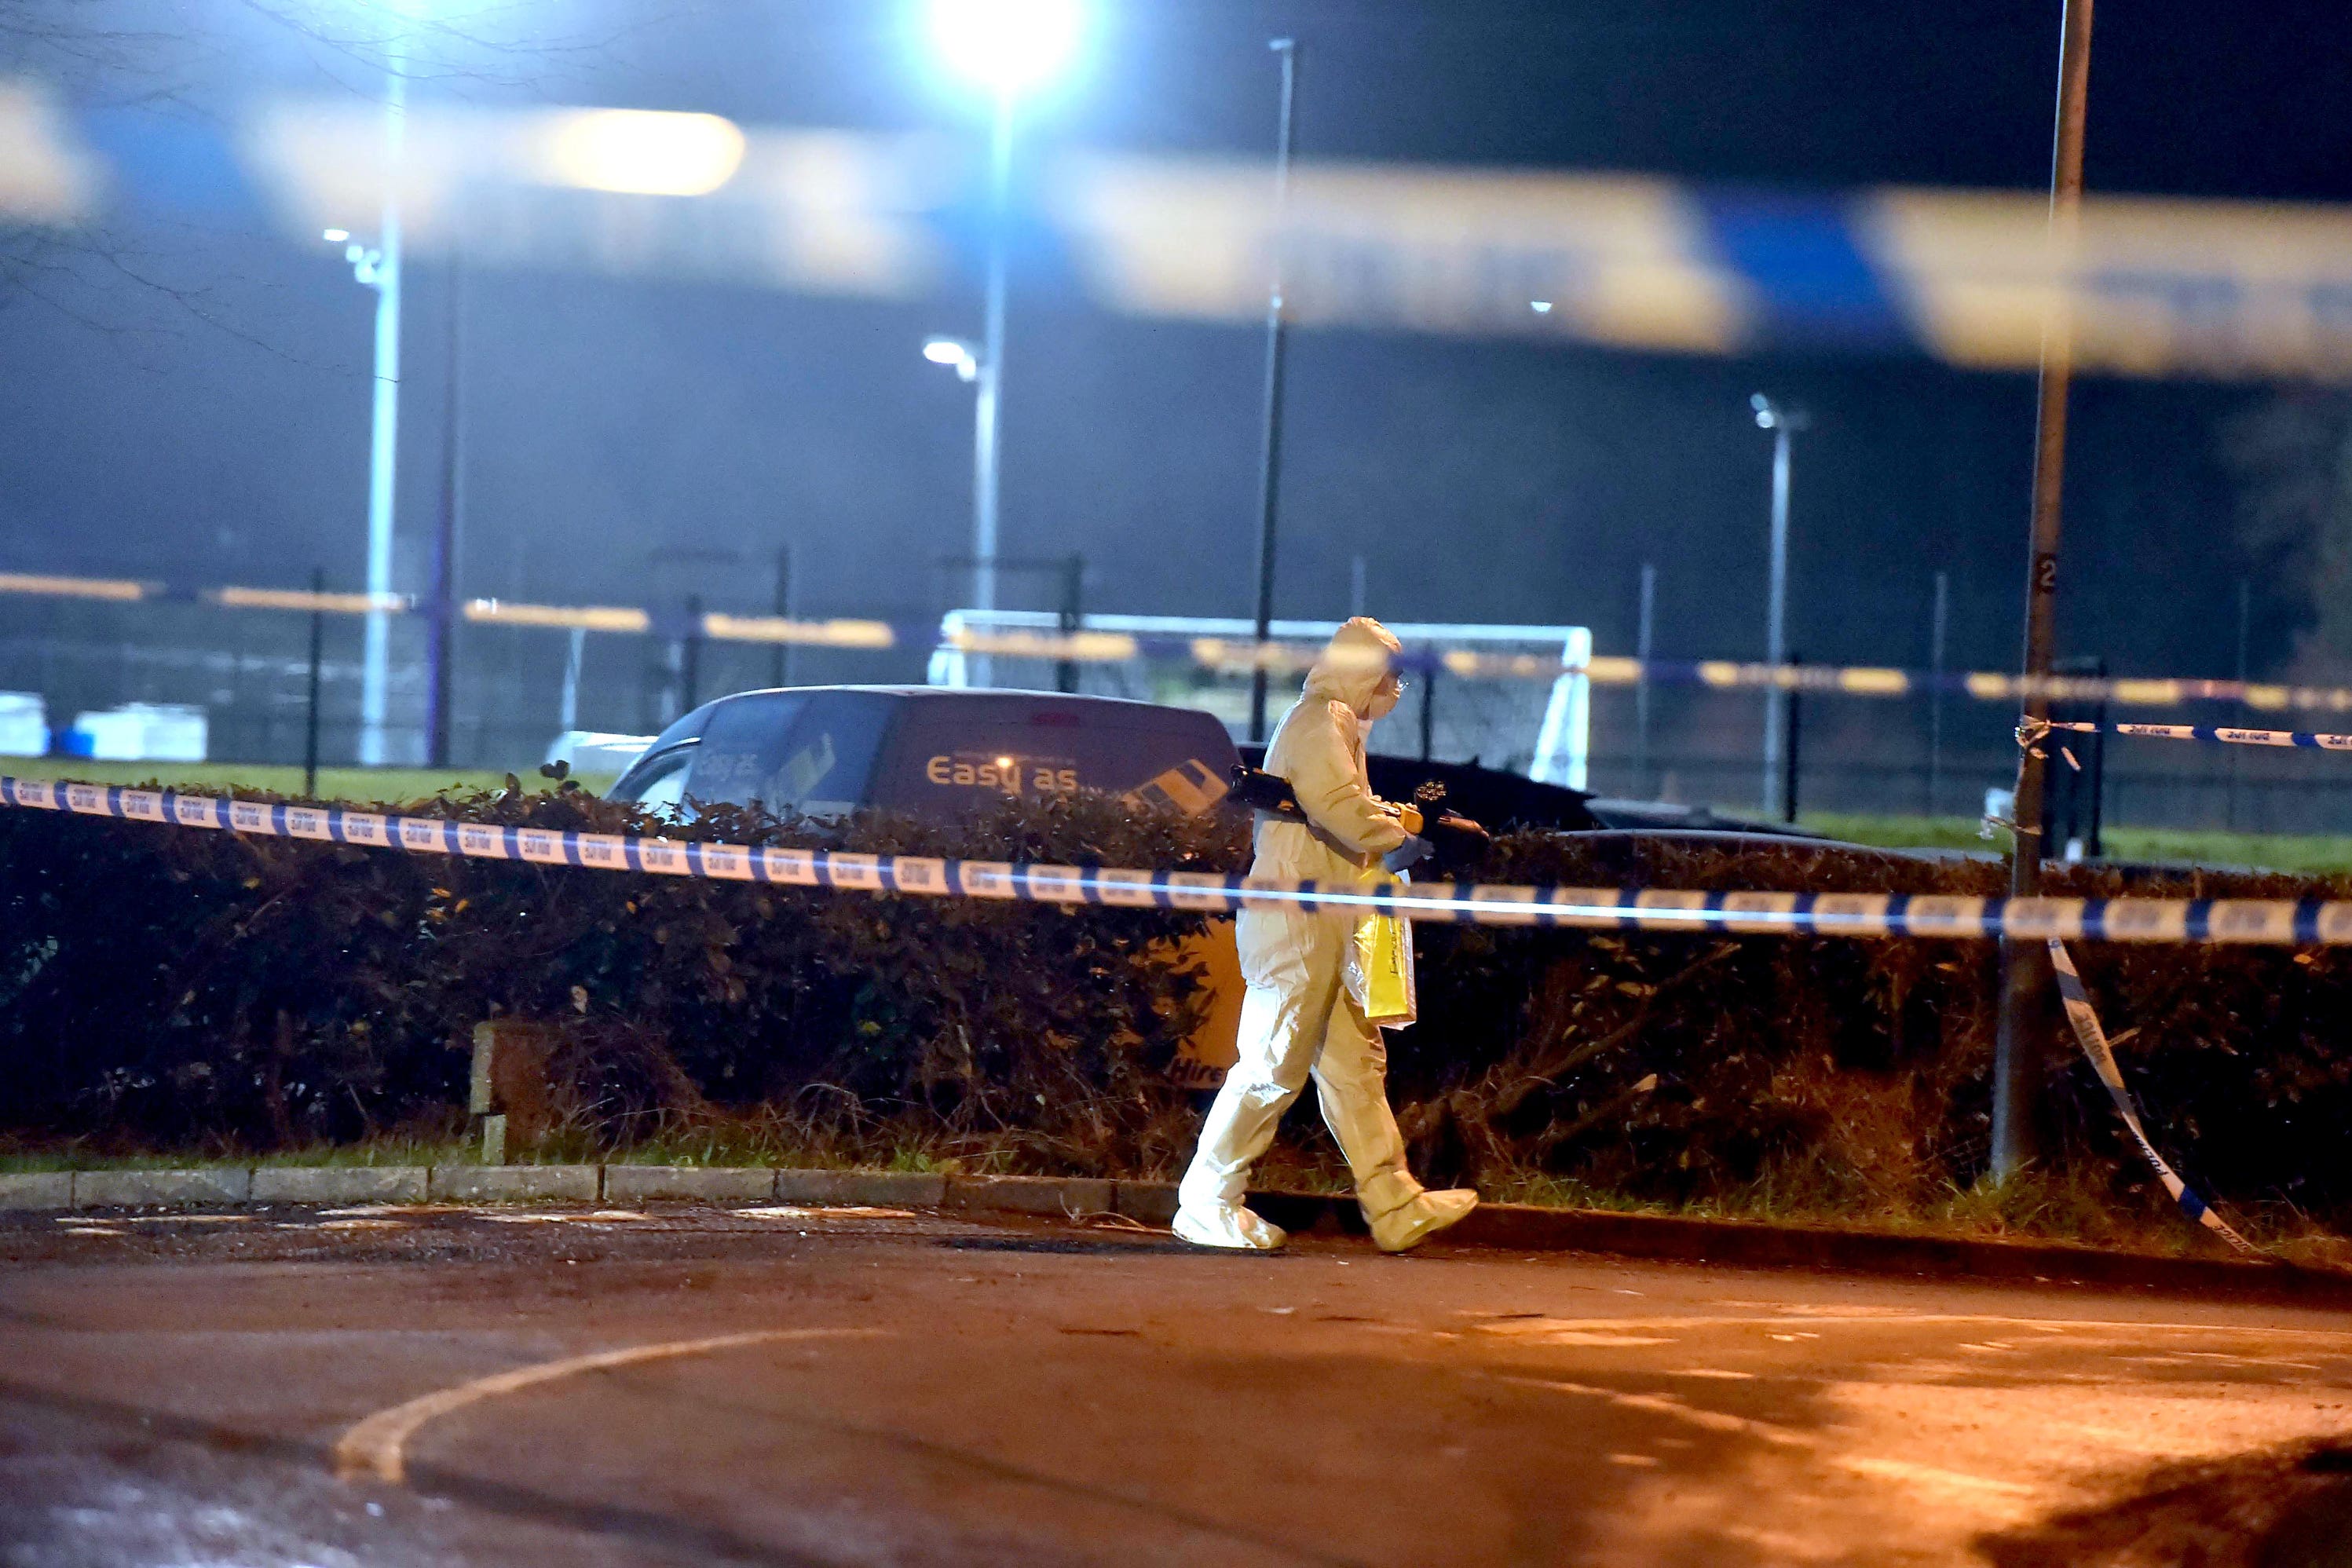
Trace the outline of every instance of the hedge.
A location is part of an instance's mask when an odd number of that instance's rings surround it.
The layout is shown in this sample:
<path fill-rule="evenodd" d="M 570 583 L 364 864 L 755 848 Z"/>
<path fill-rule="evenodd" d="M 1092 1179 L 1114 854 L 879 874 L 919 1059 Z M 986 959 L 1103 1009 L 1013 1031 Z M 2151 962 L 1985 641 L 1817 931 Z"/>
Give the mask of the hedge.
<path fill-rule="evenodd" d="M 610 1145 L 700 1113 L 777 1113 L 867 1154 L 913 1132 L 971 1138 L 1016 1167 L 1102 1175 L 1165 1175 L 1187 1150 L 1197 1101 L 1163 1075 L 1203 998 L 1167 940 L 1202 928 L 1189 914 L 826 893 L 390 852 L 6 810 L 0 830 L 0 1124 L 22 1139 L 256 1148 L 346 1141 L 449 1118 L 465 1099 L 466 1042 L 476 1021 L 508 1014 L 556 1025 L 562 1084 L 575 1119 Z M 1431 1177 L 1487 1183 L 1543 1172 L 1641 1197 L 1691 1201 L 1780 1181 L 1883 1206 L 1969 1185 L 1986 1159 L 1995 951 L 1986 943 L 1420 927 L 1423 1022 L 1391 1036 L 1391 1086 L 1419 1166 Z M 2345 1131 L 2352 1103 L 2352 958 L 2333 951 L 2083 945 L 2075 954 L 2161 1143 L 2223 1197 L 2339 1213 L 2352 1197 Z M 835 829 L 719 810 L 687 833 L 747 842 L 1223 872 L 1245 862 L 1245 829 L 1232 818 L 1182 819 L 1087 798 L 1016 803 L 950 829 L 875 814 Z M 1659 838 L 1520 831 L 1502 834 L 1483 873 L 1491 880 L 1633 886 L 1992 894 L 2006 875 L 1996 862 L 1791 844 L 1727 848 Z M 2072 1052 L 2053 1066 L 2045 1142 L 2052 1162 L 2138 1181 L 2102 1091 Z M 571 789 L 530 794 L 510 789 L 397 807 L 467 821 L 606 831 L 646 831 L 630 810 Z M 2134 889 L 2191 895 L 2347 896 L 2349 880 L 2194 873 Z M 2053 867 L 2053 893 L 2118 894 L 2117 872 Z M 1322 1134 L 1298 1115 L 1291 1135 L 1311 1150 Z"/>

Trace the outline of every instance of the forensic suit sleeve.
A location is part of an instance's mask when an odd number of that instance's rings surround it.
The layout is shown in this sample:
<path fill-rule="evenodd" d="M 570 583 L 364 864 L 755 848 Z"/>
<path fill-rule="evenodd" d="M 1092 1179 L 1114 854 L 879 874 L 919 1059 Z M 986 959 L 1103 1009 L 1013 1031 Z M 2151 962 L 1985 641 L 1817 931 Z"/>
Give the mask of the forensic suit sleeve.
<path fill-rule="evenodd" d="M 1285 773 L 1306 816 L 1331 840 L 1358 854 L 1383 855 L 1402 845 L 1409 835 L 1396 818 L 1384 810 L 1357 768 L 1341 724 L 1356 722 L 1342 703 L 1328 703 L 1285 759 Z"/>

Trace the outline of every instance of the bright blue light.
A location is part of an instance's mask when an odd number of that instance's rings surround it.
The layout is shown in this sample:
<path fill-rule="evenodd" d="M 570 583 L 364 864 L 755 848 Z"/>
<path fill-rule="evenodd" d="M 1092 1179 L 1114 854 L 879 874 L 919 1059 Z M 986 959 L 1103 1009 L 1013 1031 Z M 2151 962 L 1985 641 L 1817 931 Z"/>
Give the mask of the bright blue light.
<path fill-rule="evenodd" d="M 929 0 L 929 22 L 935 46 L 946 64 L 958 74 L 1003 94 L 1017 95 L 1048 81 L 1066 66 L 1076 51 L 1084 21 L 1081 0 Z"/>

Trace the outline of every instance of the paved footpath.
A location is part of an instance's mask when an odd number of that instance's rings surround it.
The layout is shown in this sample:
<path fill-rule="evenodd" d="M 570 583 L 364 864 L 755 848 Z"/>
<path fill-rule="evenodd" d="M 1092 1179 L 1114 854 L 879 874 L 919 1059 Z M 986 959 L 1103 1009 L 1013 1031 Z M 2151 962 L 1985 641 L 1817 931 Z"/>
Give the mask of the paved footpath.
<path fill-rule="evenodd" d="M 894 1210 L 655 1207 L 625 1209 L 420 1207 L 0 1218 L 0 1564 L 860 1564 L 2022 1563 L 2083 1560 L 2052 1545 L 2122 1529 L 2149 1482 L 2286 1462 L 2303 1522 L 2258 1509 L 2273 1562 L 2300 1562 L 2287 1539 L 2352 1539 L 2310 1520 L 2352 1482 L 2321 1443 L 2352 1440 L 2352 1318 L 2308 1310 L 1438 1249 L 1387 1260 L 1359 1242 L 1311 1240 L 1277 1258 L 1207 1255 L 1116 1222 L 981 1221 Z"/>

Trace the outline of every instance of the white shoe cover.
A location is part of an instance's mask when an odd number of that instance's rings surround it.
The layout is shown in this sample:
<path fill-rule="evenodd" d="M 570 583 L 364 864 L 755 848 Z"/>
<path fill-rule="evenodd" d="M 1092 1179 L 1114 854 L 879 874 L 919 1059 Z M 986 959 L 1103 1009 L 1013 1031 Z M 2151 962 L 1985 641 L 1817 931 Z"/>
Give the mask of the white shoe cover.
<path fill-rule="evenodd" d="M 1197 1246 L 1234 1249 L 1269 1251 L 1280 1249 L 1287 1239 L 1285 1231 L 1240 1205 L 1223 1204 L 1179 1208 L 1171 1228 L 1177 1238 Z"/>
<path fill-rule="evenodd" d="M 1424 1191 L 1403 1205 L 1368 1221 L 1375 1244 L 1384 1252 L 1404 1252 L 1466 1217 L 1479 1202 L 1475 1190 L 1460 1188 Z"/>

